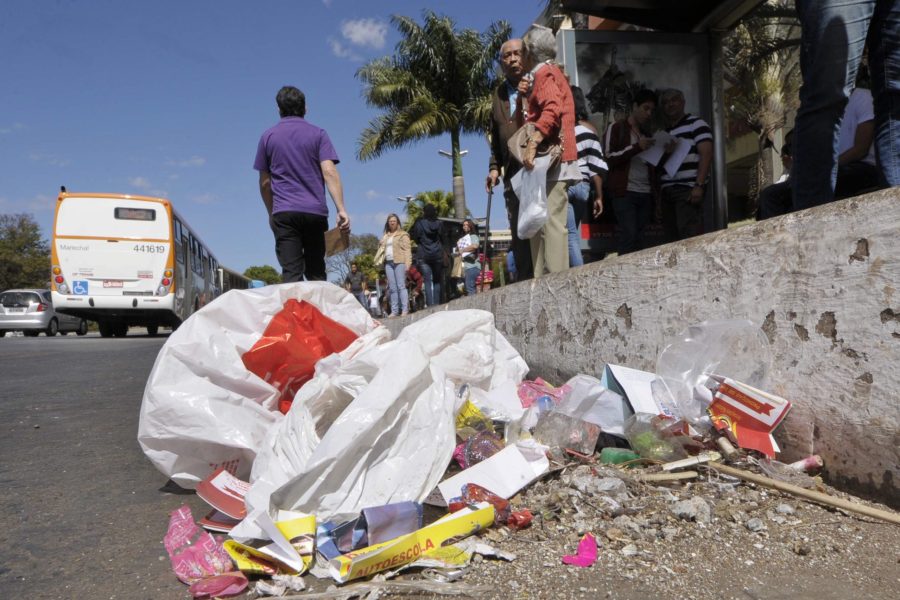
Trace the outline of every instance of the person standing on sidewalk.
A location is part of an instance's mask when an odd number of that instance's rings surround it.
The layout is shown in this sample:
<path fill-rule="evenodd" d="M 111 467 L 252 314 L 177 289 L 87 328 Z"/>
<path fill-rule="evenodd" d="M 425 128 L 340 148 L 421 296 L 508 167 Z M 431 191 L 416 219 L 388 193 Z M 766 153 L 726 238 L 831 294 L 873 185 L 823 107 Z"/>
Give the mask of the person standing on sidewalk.
<path fill-rule="evenodd" d="M 522 58 L 522 39 L 509 39 L 501 46 L 499 60 L 505 80 L 493 91 L 492 98 L 489 173 L 486 180 L 486 190 L 489 194 L 499 182 L 502 174 L 504 196 L 511 233 L 511 251 L 518 269 L 517 282 L 533 278 L 533 272 L 530 240 L 519 239 L 517 231 L 519 208 L 519 200 L 512 188 L 510 180 L 521 167 L 517 160 L 510 155 L 507 145 L 508 141 L 524 122 L 523 106 L 525 98 L 519 93 L 518 86 L 524 73 Z"/>
<path fill-rule="evenodd" d="M 879 168 L 881 185 L 900 186 L 900 56 L 900 3 L 895 0 L 796 0 L 796 7 L 801 26 L 800 64 L 803 83 L 800 90 L 800 105 L 795 122 L 793 148 L 794 163 L 792 173 L 794 210 L 800 210 L 827 203 L 834 199 L 839 162 L 841 121 L 854 88 L 864 49 L 867 44 L 874 105 L 874 133 L 876 162 Z"/>
<path fill-rule="evenodd" d="M 328 209 L 325 196 L 326 186 L 337 211 L 337 225 L 344 231 L 350 230 L 350 219 L 345 209 L 340 176 L 335 165 L 340 161 L 326 131 L 305 120 L 306 102 L 303 92 L 292 86 L 284 86 L 279 90 L 276 99 L 281 119 L 277 124 L 264 132 L 259 141 L 254 167 L 259 173 L 259 191 L 269 217 L 269 223 L 275 238 L 277 258 L 281 266 L 284 283 L 304 280 L 326 280 L 324 235 L 328 227 Z"/>
<path fill-rule="evenodd" d="M 652 90 L 642 89 L 635 93 L 630 115 L 609 125 L 605 134 L 606 159 L 610 168 L 608 185 L 617 222 L 617 254 L 622 255 L 643 249 L 643 230 L 650 223 L 654 213 L 652 189 L 655 173 L 654 168 L 637 155 L 650 148 L 654 143 L 647 130 L 657 104 L 657 96 Z"/>
<path fill-rule="evenodd" d="M 691 145 L 674 175 L 663 173 L 661 177 L 661 210 L 667 243 L 703 234 L 704 201 L 713 158 L 713 137 L 709 125 L 701 118 L 685 113 L 685 97 L 680 90 L 670 89 L 663 92 L 660 98 L 662 109 L 668 125 L 665 131 L 674 138 L 665 151 L 672 153 L 678 140 L 685 140 Z"/>

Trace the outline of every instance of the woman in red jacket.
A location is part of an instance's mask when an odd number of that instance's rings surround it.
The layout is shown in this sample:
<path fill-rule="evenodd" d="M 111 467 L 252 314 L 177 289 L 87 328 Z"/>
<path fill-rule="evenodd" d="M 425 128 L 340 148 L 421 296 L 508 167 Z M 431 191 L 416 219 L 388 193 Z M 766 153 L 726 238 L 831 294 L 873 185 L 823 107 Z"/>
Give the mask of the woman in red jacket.
<path fill-rule="evenodd" d="M 562 152 L 560 160 L 547 174 L 547 187 L 548 220 L 542 229 L 530 240 L 535 277 L 569 268 L 567 221 L 567 187 L 582 180 L 577 163 L 577 152 L 575 130 L 575 108 L 568 80 L 560 68 L 553 62 L 556 57 L 556 40 L 551 30 L 545 27 L 533 26 L 523 37 L 523 64 L 530 74 L 520 82 L 520 92 L 527 98 L 526 111 L 526 122 L 534 123 L 536 131 L 529 140 L 523 155 L 523 166 L 530 171 L 534 166 L 534 159 L 539 147 L 561 144 Z"/>

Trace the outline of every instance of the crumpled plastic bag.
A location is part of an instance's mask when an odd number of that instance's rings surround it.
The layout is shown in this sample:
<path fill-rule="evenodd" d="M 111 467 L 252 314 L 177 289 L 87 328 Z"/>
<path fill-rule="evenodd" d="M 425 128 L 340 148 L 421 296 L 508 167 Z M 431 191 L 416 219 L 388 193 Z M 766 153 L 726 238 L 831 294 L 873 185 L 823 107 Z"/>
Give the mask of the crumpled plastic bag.
<path fill-rule="evenodd" d="M 351 357 L 334 356 L 319 362 L 316 376 L 300 389 L 287 416 L 271 430 L 260 450 L 250 478 L 252 486 L 246 497 L 248 517 L 231 532 L 236 539 L 259 537 L 253 518 L 258 510 L 289 509 L 315 514 L 322 520 L 337 520 L 358 514 L 363 508 L 407 501 L 421 502 L 434 489 L 446 470 L 455 446 L 455 416 L 464 401 L 455 394 L 458 385 L 480 386 L 488 390 L 501 385 L 517 385 L 528 371 L 527 364 L 494 326 L 493 314 L 478 309 L 436 313 L 407 326 L 395 341 L 371 346 Z"/>
<path fill-rule="evenodd" d="M 304 282 L 268 286 L 256 289 L 230 291 L 202 308 L 171 334 L 159 354 L 147 382 L 141 407 L 138 440 L 144 452 L 157 468 L 181 486 L 191 488 L 219 466 L 227 466 L 238 478 L 247 479 L 259 448 L 271 427 L 284 417 L 277 409 L 279 390 L 248 370 L 241 358 L 261 337 L 268 324 L 289 299 L 306 300 L 327 316 L 361 337 L 339 354 L 350 357 L 372 343 L 389 337 L 387 330 L 376 323 L 354 297 L 344 289 L 327 282 Z M 365 334 L 380 331 L 374 338 Z"/>
<path fill-rule="evenodd" d="M 195 523 L 190 509 L 186 504 L 171 513 L 168 529 L 163 541 L 174 571 L 179 580 L 187 584 L 193 584 L 232 570 L 233 566 L 230 558 L 222 546 L 207 532 L 200 529 Z"/>
<path fill-rule="evenodd" d="M 662 350 L 657 360 L 656 373 L 658 377 L 653 386 L 654 395 L 661 395 L 660 402 L 668 405 L 670 397 L 679 415 L 692 423 L 704 416 L 709 402 L 705 397 L 703 386 L 709 374 L 722 375 L 760 389 L 766 389 L 769 369 L 772 361 L 768 340 L 759 326 L 748 320 L 724 320 L 720 321 L 705 321 L 687 328 Z"/>
<path fill-rule="evenodd" d="M 298 389 L 313 376 L 316 362 L 325 357 L 345 349 L 358 337 L 354 332 L 325 316 L 314 306 L 308 302 L 289 299 L 284 305 L 283 309 L 272 318 L 262 336 L 241 358 L 246 368 L 280 390 L 279 411 L 286 414 Z"/>

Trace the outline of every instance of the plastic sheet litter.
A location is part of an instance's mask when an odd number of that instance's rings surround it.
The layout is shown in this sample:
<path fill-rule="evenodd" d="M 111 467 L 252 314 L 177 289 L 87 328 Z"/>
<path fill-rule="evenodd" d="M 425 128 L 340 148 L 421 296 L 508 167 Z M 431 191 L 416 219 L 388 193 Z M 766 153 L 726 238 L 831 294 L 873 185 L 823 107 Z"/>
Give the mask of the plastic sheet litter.
<path fill-rule="evenodd" d="M 191 584 L 231 571 L 233 567 L 229 556 L 218 542 L 208 533 L 200 529 L 195 523 L 190 509 L 186 504 L 171 513 L 168 529 L 163 541 L 177 578 L 184 583 Z"/>
<path fill-rule="evenodd" d="M 280 392 L 276 387 L 247 370 L 241 358 L 261 337 L 269 321 L 282 310 L 288 300 L 306 300 L 323 314 L 361 337 L 337 356 L 347 359 L 367 346 L 388 339 L 387 329 L 378 325 L 352 295 L 335 285 L 324 282 L 306 282 L 227 292 L 194 314 L 169 336 L 159 354 L 147 382 L 141 407 L 138 440 L 145 454 L 161 472 L 183 487 L 192 488 L 218 466 L 226 466 L 239 477 L 247 479 L 261 444 L 274 425 L 284 418 L 277 408 Z"/>
<path fill-rule="evenodd" d="M 695 422 L 704 417 L 709 401 L 695 392 L 702 387 L 708 375 L 713 373 L 731 378 L 761 389 L 765 389 L 772 360 L 768 340 L 758 325 L 748 320 L 725 320 L 721 321 L 707 321 L 688 327 L 663 349 L 657 360 L 656 373 L 683 418 Z"/>
<path fill-rule="evenodd" d="M 291 299 L 284 303 L 284 308 L 273 316 L 260 339 L 241 358 L 247 369 L 274 386 L 279 390 L 278 408 L 280 412 L 287 413 L 297 390 L 314 375 L 315 364 L 322 358 L 345 349 L 358 337 L 356 333 L 324 315 L 309 302 Z"/>

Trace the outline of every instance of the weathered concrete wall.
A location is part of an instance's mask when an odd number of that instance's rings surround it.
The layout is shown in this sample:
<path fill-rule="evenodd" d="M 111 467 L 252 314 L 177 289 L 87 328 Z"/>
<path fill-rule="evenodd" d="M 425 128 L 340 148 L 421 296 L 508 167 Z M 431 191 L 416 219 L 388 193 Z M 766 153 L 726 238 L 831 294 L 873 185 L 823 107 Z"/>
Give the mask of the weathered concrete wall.
<path fill-rule="evenodd" d="M 816 452 L 824 458 L 830 480 L 900 506 L 900 428 L 900 187 L 854 199 L 601 262 L 456 301 L 435 310 L 479 308 L 493 312 L 497 326 L 524 357 L 535 374 L 558 383 L 577 373 L 599 374 L 607 361 L 653 372 L 658 354 L 671 338 L 690 324 L 713 319 L 747 318 L 760 325 L 771 343 L 774 360 L 771 389 L 795 403 L 778 434 L 786 460 Z M 406 319 L 392 319 L 387 325 L 397 333 Z"/>

